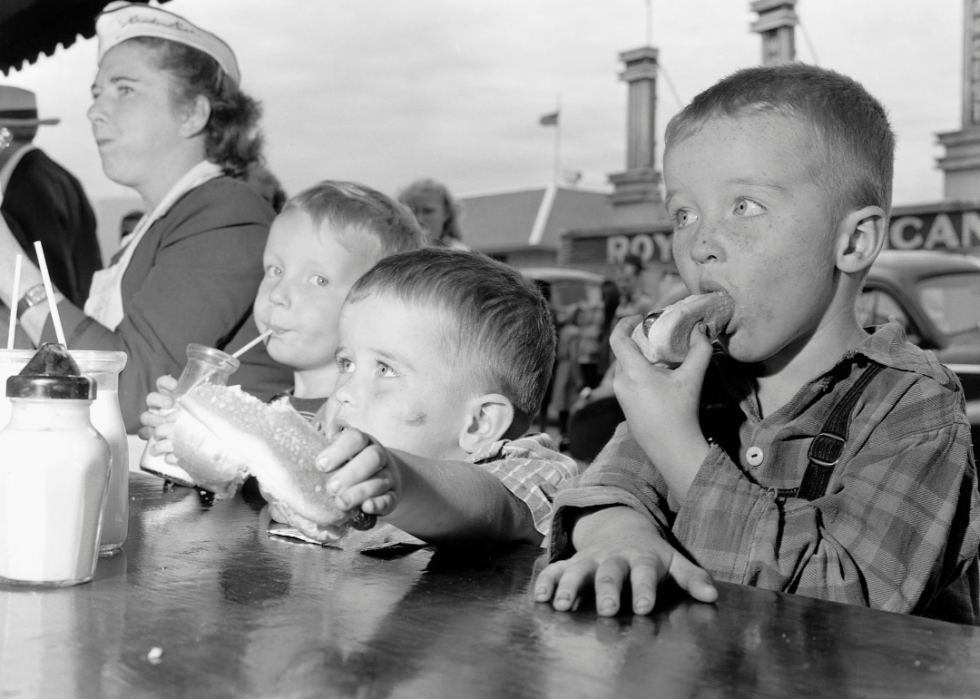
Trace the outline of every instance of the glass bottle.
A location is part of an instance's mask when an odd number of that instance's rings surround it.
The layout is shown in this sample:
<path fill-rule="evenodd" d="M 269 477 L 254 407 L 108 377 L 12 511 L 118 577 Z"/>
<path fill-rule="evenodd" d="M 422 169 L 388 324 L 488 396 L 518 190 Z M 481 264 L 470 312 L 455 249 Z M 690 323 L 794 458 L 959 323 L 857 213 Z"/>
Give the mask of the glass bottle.
<path fill-rule="evenodd" d="M 97 393 L 96 383 L 88 377 L 77 375 L 40 375 L 22 373 L 7 380 L 5 393 L 12 401 L 11 421 L 0 432 L 0 579 L 6 582 L 60 587 L 86 582 L 94 576 L 98 558 L 101 526 L 109 480 L 111 453 L 108 443 L 92 424 L 90 410 Z"/>
<path fill-rule="evenodd" d="M 129 491 L 129 455 L 127 435 L 118 397 L 119 374 L 125 366 L 128 358 L 124 351 L 70 350 L 82 373 L 97 381 L 97 395 L 91 409 L 91 420 L 93 425 L 103 436 L 109 444 L 112 458 L 109 485 L 101 534 L 100 551 L 102 555 L 111 555 L 117 552 L 125 541 L 128 533 Z"/>
<path fill-rule="evenodd" d="M 240 361 L 223 351 L 193 343 L 187 346 L 188 361 L 179 377 L 177 386 L 172 396 L 175 400 L 197 385 L 204 382 L 226 386 L 229 376 L 239 368 Z M 195 485 L 188 473 L 178 465 L 167 463 L 164 456 L 151 454 L 151 448 L 156 440 L 151 438 L 144 451 L 140 463 L 140 468 L 145 471 L 187 487 Z"/>
<path fill-rule="evenodd" d="M 20 349 L 0 349 L 0 428 L 4 427 L 10 419 L 12 404 L 5 391 L 6 381 L 9 377 L 18 374 L 35 354 L 36 350 Z"/>

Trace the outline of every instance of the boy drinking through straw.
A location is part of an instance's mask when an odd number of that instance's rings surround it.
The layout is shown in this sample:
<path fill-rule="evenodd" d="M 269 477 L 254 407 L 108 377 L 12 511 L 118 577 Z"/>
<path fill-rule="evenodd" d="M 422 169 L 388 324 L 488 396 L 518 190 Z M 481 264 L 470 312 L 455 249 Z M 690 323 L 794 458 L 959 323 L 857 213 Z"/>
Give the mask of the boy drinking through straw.
<path fill-rule="evenodd" d="M 396 252 L 415 249 L 422 245 L 422 233 L 408 209 L 373 188 L 351 182 L 323 181 L 293 196 L 272 224 L 263 257 L 265 272 L 255 301 L 254 314 L 259 333 L 271 332 L 266 347 L 270 357 L 294 370 L 294 386 L 285 396 L 295 409 L 312 421 L 332 392 L 339 374 L 334 357 L 337 348 L 339 315 L 342 303 L 355 281 L 381 258 Z M 140 435 L 146 439 L 155 433 L 158 440 L 153 453 L 172 453 L 170 436 L 176 415 L 159 413 L 175 407 L 171 394 L 177 380 L 165 375 L 157 380 L 158 391 L 147 395 L 148 410 L 142 414 Z M 167 456 L 168 463 L 176 464 L 176 458 Z"/>
<path fill-rule="evenodd" d="M 691 350 L 681 367 L 668 371 L 648 364 L 628 335 L 640 318 L 622 320 L 611 339 L 619 364 L 614 387 L 627 419 L 589 470 L 558 492 L 550 564 L 537 578 L 535 597 L 567 611 L 592 588 L 599 615 L 616 615 L 628 583 L 634 614 L 651 612 L 660 582 L 670 578 L 702 602 L 717 598 L 710 578 L 974 625 L 980 621 L 977 552 L 980 535 L 980 502 L 963 395 L 957 379 L 930 354 L 906 342 L 900 326 L 888 323 L 869 336 L 855 318 L 855 300 L 867 271 L 884 243 L 890 206 L 894 139 L 883 107 L 855 81 L 831 71 L 796 64 L 741 70 L 701 94 L 668 124 L 664 160 L 667 208 L 674 221 L 673 253 L 681 275 L 691 293 L 727 292 L 736 308 L 715 353 L 700 328 L 691 333 Z"/>

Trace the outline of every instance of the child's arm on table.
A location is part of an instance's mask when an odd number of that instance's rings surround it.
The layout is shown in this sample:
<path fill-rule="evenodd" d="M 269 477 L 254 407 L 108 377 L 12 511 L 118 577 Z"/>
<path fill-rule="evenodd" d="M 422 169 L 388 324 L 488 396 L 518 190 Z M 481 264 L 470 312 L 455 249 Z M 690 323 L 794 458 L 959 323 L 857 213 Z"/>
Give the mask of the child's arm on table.
<path fill-rule="evenodd" d="M 496 478 L 474 464 L 468 462 L 425 458 L 385 448 L 367 435 L 353 429 L 346 429 L 317 458 L 318 467 L 333 474 L 327 488 L 344 510 L 359 507 L 366 513 L 383 516 L 385 521 L 421 539 L 439 544 L 479 541 L 494 543 L 523 542 L 538 544 L 541 540 L 528 507 Z"/>
<path fill-rule="evenodd" d="M 708 573 L 692 563 L 670 543 L 668 487 L 634 439 L 627 424 L 622 422 L 614 436 L 589 468 L 576 479 L 565 483 L 555 498 L 551 545 L 552 563 L 541 572 L 535 587 L 535 599 L 543 603 L 553 598 L 555 608 L 562 611 L 574 608 L 583 591 L 594 585 L 597 611 L 604 616 L 614 616 L 620 609 L 620 597 L 626 578 L 630 580 L 634 613 L 647 614 L 654 608 L 657 585 L 669 578 L 699 601 L 712 602 L 718 596 Z"/>
<path fill-rule="evenodd" d="M 540 574 L 535 584 L 535 599 L 540 602 L 552 600 L 555 610 L 566 611 L 578 606 L 582 590 L 594 585 L 596 609 L 601 616 L 613 616 L 619 612 L 624 582 L 629 578 L 633 602 L 633 613 L 648 614 L 654 609 L 658 585 L 669 577 L 697 600 L 712 603 L 718 596 L 708 574 L 689 561 L 662 537 L 654 524 L 645 517 L 629 507 L 613 506 L 580 510 L 572 530 L 572 541 L 576 552 L 571 558 L 551 563 Z"/>
<path fill-rule="evenodd" d="M 166 455 L 164 460 L 170 463 L 176 463 L 176 457 L 172 456 L 173 446 L 170 440 L 177 417 L 175 409 L 176 403 L 172 395 L 177 386 L 177 379 L 168 375 L 164 375 L 157 378 L 157 391 L 148 393 L 146 400 L 148 409 L 141 414 L 140 421 L 143 426 L 138 430 L 138 435 L 146 441 L 155 440 L 151 446 L 151 453 L 155 455 Z"/>

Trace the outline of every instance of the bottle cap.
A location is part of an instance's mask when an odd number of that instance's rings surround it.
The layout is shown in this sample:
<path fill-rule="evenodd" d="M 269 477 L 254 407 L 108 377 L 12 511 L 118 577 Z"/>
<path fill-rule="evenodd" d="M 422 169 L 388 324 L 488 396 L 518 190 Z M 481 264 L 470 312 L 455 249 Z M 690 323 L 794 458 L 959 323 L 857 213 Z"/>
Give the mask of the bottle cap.
<path fill-rule="evenodd" d="M 97 386 L 95 381 L 81 374 L 79 367 L 63 345 L 52 343 L 45 343 L 41 347 L 20 373 L 7 379 L 5 395 L 9 398 L 29 398 L 91 400 L 96 397 Z"/>

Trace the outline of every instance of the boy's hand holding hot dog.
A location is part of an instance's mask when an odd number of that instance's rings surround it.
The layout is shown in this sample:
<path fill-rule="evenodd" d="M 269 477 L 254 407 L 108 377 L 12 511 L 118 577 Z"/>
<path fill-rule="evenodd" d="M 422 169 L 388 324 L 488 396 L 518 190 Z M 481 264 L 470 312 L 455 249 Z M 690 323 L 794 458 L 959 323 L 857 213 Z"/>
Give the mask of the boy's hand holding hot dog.
<path fill-rule="evenodd" d="M 624 412 L 633 437 L 664 477 L 676 498 L 683 500 L 709 450 L 698 420 L 699 402 L 703 380 L 712 356 L 712 346 L 705 335 L 703 323 L 695 324 L 690 333 L 690 348 L 682 364 L 674 369 L 652 364 L 643 354 L 631 335 L 641 319 L 636 316 L 622 319 L 611 334 L 610 342 L 618 364 L 614 385 L 616 396 Z"/>

